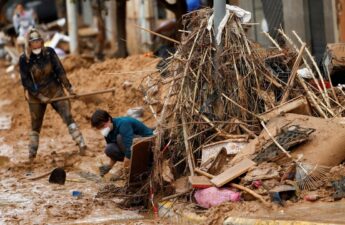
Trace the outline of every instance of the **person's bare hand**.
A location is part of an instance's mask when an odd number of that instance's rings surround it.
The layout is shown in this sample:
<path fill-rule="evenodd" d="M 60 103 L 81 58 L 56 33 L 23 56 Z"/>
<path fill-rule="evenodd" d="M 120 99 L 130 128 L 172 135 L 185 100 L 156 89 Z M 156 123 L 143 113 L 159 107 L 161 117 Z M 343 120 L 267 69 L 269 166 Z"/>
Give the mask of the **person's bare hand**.
<path fill-rule="evenodd" d="M 124 159 L 124 163 L 123 164 L 124 168 L 129 168 L 130 164 L 130 159 L 129 159 L 125 157 Z"/>

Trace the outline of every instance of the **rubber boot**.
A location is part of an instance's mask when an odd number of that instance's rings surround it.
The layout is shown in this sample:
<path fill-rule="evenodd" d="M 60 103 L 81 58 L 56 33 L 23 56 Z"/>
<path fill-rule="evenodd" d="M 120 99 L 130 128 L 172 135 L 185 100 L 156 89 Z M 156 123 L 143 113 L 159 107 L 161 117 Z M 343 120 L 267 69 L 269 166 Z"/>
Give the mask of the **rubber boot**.
<path fill-rule="evenodd" d="M 69 132 L 73 139 L 79 147 L 79 154 L 83 156 L 87 155 L 86 154 L 86 151 L 87 147 L 85 143 L 84 139 L 76 124 L 77 123 L 73 123 L 68 126 Z"/>
<path fill-rule="evenodd" d="M 29 160 L 32 161 L 33 161 L 37 154 L 37 152 L 39 144 L 39 133 L 35 131 L 31 131 L 29 135 Z"/>

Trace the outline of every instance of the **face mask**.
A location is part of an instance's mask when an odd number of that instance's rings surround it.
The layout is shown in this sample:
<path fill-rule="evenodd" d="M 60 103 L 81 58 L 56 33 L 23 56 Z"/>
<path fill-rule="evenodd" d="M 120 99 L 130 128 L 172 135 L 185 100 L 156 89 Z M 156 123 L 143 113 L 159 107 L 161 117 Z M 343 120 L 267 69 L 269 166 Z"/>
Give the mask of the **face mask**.
<path fill-rule="evenodd" d="M 37 55 L 41 53 L 42 49 L 43 48 L 40 48 L 32 50 L 33 54 Z"/>
<path fill-rule="evenodd" d="M 107 137 L 111 130 L 109 127 L 106 127 L 100 130 L 101 134 L 105 137 Z"/>

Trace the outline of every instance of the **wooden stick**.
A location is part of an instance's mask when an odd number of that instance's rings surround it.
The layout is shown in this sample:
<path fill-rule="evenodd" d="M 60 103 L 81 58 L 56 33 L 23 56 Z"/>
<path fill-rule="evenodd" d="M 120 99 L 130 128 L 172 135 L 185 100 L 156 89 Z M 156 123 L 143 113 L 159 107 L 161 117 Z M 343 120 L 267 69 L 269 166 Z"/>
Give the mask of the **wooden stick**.
<path fill-rule="evenodd" d="M 168 78 L 164 80 L 160 83 L 165 84 L 172 82 L 173 82 L 182 78 L 184 76 L 180 75 L 176 75 L 178 76 L 172 78 Z"/>
<path fill-rule="evenodd" d="M 265 73 L 263 73 L 263 75 L 268 81 L 273 82 L 271 83 L 277 87 L 277 88 L 281 88 L 283 87 L 282 84 L 281 84 L 278 82 L 276 77 L 274 76 L 272 76 L 272 77 Z"/>
<path fill-rule="evenodd" d="M 261 117 L 253 113 L 247 109 L 246 109 L 227 96 L 223 93 L 222 94 L 223 98 L 224 97 L 229 101 L 241 109 L 245 110 L 246 112 L 258 119 L 261 120 Z"/>
<path fill-rule="evenodd" d="M 164 135 L 163 124 L 164 119 L 165 121 L 166 115 L 166 111 L 168 107 L 168 103 L 171 97 L 172 92 L 176 81 L 176 79 L 173 79 L 173 82 L 171 82 L 167 95 L 164 97 L 164 101 L 162 110 L 160 114 L 160 116 L 157 122 L 157 126 L 156 130 L 157 132 L 157 136 L 155 140 L 154 151 L 153 150 L 155 163 L 154 166 L 154 180 L 158 183 L 162 185 L 163 181 L 161 174 L 162 168 L 162 158 L 161 160 L 162 152 L 161 153 L 162 136 Z M 177 74 L 177 71 L 175 71 L 172 78 L 176 78 Z"/>
<path fill-rule="evenodd" d="M 275 58 L 285 56 L 285 54 L 284 53 L 280 53 L 280 54 L 269 56 L 265 58 L 266 60 Z"/>
<path fill-rule="evenodd" d="M 148 104 L 148 105 L 150 109 L 152 114 L 157 122 L 158 122 L 158 118 L 157 114 L 152 105 L 153 104 Z M 149 103 L 148 99 L 149 101 L 147 94 L 146 96 L 145 94 L 144 99 L 147 103 Z"/>
<path fill-rule="evenodd" d="M 255 133 L 247 128 L 242 121 L 240 121 L 237 119 L 235 119 L 235 122 L 237 122 L 241 129 L 242 129 L 250 135 L 251 137 L 256 138 L 257 136 Z"/>
<path fill-rule="evenodd" d="M 181 98 L 183 90 L 185 89 L 183 89 L 185 82 L 186 78 L 191 61 L 192 54 L 194 51 L 195 46 L 198 40 L 200 32 L 200 30 L 199 30 L 196 35 L 196 38 L 195 38 L 191 49 L 188 55 L 188 59 L 184 69 L 183 78 L 180 85 L 181 89 L 177 98 L 176 102 L 179 102 Z M 200 29 L 203 24 L 202 22 L 200 25 Z M 174 113 L 174 121 L 175 119 L 176 113 L 175 115 Z M 181 108 L 180 111 L 181 113 Z"/>
<path fill-rule="evenodd" d="M 100 91 L 97 91 L 86 93 L 74 95 L 65 96 L 61 97 L 54 98 L 49 100 L 48 103 L 54 102 L 56 101 L 60 101 L 69 99 L 73 99 L 82 97 L 95 95 L 100 94 L 111 92 L 115 92 L 115 89 L 117 88 L 113 88 L 109 89 Z"/>
<path fill-rule="evenodd" d="M 204 144 L 206 144 L 213 140 L 217 135 L 218 134 L 215 134 L 212 136 L 208 138 L 210 139 L 206 140 Z M 175 167 L 177 166 L 186 160 L 186 157 L 185 157 L 182 159 L 173 166 Z M 202 144 L 201 146 L 200 146 L 196 149 L 193 151 L 193 155 L 194 154 L 200 150 L 203 146 Z"/>
<path fill-rule="evenodd" d="M 302 78 L 298 76 L 299 77 L 297 77 L 300 83 L 306 92 L 310 99 L 313 103 L 316 109 L 320 114 L 321 115 L 325 118 L 329 118 L 327 116 L 324 112 L 320 107 L 316 100 L 315 99 L 312 93 L 308 88 L 303 79 L 304 78 Z"/>
<path fill-rule="evenodd" d="M 231 186 L 238 189 L 246 192 L 250 194 L 254 197 L 258 199 L 260 201 L 267 207 L 271 207 L 271 204 L 264 200 L 264 198 L 260 195 L 250 189 L 238 184 L 231 183 Z"/>
<path fill-rule="evenodd" d="M 330 106 L 329 97 L 327 91 L 325 83 L 323 77 L 317 64 L 315 61 L 314 57 L 313 57 L 308 49 L 309 48 L 306 48 L 306 52 L 313 64 L 318 74 L 322 84 L 324 90 L 323 91 L 324 95 L 325 94 L 327 102 L 326 100 L 326 103 L 329 108 Z M 292 31 L 292 32 L 301 44 L 303 43 L 303 42 L 296 32 L 294 31 Z"/>
<path fill-rule="evenodd" d="M 215 128 L 211 127 L 207 129 L 205 129 L 203 130 L 198 133 L 195 134 L 189 137 L 188 140 L 191 140 L 196 137 L 202 134 L 203 133 L 207 132 Z"/>
<path fill-rule="evenodd" d="M 51 174 L 52 171 L 50 171 L 45 173 L 44 173 L 35 177 L 29 178 L 27 178 L 28 180 L 33 181 L 38 180 L 47 176 Z"/>
<path fill-rule="evenodd" d="M 336 94 L 334 86 L 333 86 L 330 74 L 328 67 L 326 73 L 330 84 L 332 93 L 335 101 L 336 103 L 340 104 L 339 100 Z"/>
<path fill-rule="evenodd" d="M 215 176 L 206 172 L 199 169 L 200 168 L 195 168 L 194 171 L 199 174 L 207 177 L 211 179 L 215 177 Z"/>
<path fill-rule="evenodd" d="M 187 154 L 187 159 L 190 172 L 193 177 L 194 175 L 194 159 L 193 154 L 190 148 L 189 142 L 188 141 L 188 137 L 186 125 L 185 119 L 183 115 L 181 117 L 182 120 L 183 130 L 184 141 Z"/>
<path fill-rule="evenodd" d="M 216 126 L 216 125 L 211 122 L 207 117 L 202 114 L 196 109 L 194 107 L 194 111 L 199 114 L 201 118 L 213 128 L 219 133 L 223 133 L 225 132 L 221 130 L 217 127 Z"/>
<path fill-rule="evenodd" d="M 314 99 L 318 102 L 320 106 L 329 113 L 331 114 L 331 116 L 335 117 L 336 114 L 328 107 L 326 106 L 324 102 L 323 102 L 318 98 L 314 92 L 311 92 L 311 93 L 314 97 Z M 337 104 L 339 103 L 335 102 L 331 97 L 330 100 Z M 310 83 L 309 86 L 311 86 Z M 342 107 L 341 104 L 340 106 Z"/>
<path fill-rule="evenodd" d="M 298 55 L 294 64 L 291 72 L 290 75 L 289 79 L 287 83 L 287 88 L 282 98 L 281 103 L 282 104 L 286 102 L 289 96 L 290 89 L 293 87 L 295 78 L 297 74 L 297 71 L 299 67 L 300 63 L 302 59 L 303 52 L 306 46 L 306 45 L 304 42 L 300 50 L 299 51 Z"/>
<path fill-rule="evenodd" d="M 208 50 L 206 50 L 204 56 L 202 60 L 199 64 L 199 68 L 197 73 L 196 84 L 194 90 L 193 97 L 192 110 L 192 112 L 195 106 L 195 101 L 197 93 L 198 83 L 199 78 L 200 76 L 202 65 L 205 62 L 207 54 L 208 54 Z"/>
<path fill-rule="evenodd" d="M 167 40 L 175 43 L 179 45 L 182 43 L 178 41 L 173 39 L 161 34 L 155 32 L 139 26 L 137 25 L 135 25 L 136 27 L 143 30 L 155 35 Z"/>
<path fill-rule="evenodd" d="M 243 80 L 241 80 L 238 69 L 237 68 L 235 57 L 233 55 L 233 63 L 235 71 L 237 81 L 238 85 L 238 93 L 240 101 L 246 106 L 247 106 L 247 101 L 245 93 L 244 95 L 245 89 L 243 84 Z M 245 120 L 246 120 L 246 111 L 245 111 L 241 109 L 242 113 L 242 119 Z"/>
<path fill-rule="evenodd" d="M 168 196 L 162 198 L 163 201 L 169 200 L 177 197 L 182 196 L 190 192 L 192 190 L 186 190 L 188 191 L 183 191 L 185 192 L 175 194 Z"/>
<path fill-rule="evenodd" d="M 311 72 L 312 77 L 314 81 L 317 86 L 318 89 L 322 95 L 321 95 L 324 101 L 327 102 L 327 100 L 324 94 L 323 93 L 323 91 L 313 72 L 307 61 L 304 57 L 302 57 L 305 65 Z M 278 31 L 289 43 L 295 50 L 297 52 L 298 52 L 298 48 L 297 47 L 294 43 L 283 31 L 284 30 L 278 29 Z M 316 96 L 315 95 L 316 99 L 320 99 Z"/>
<path fill-rule="evenodd" d="M 262 32 L 275 46 L 276 47 L 280 50 L 278 51 L 282 51 L 282 50 L 278 43 L 271 37 L 269 33 L 265 32 Z"/>
<path fill-rule="evenodd" d="M 252 54 L 251 49 L 250 49 L 247 37 L 246 36 L 242 26 L 239 22 L 235 20 L 236 24 L 237 24 L 239 29 L 240 29 L 240 34 L 241 34 L 245 44 L 247 50 L 250 57 Z"/>
<path fill-rule="evenodd" d="M 105 74 L 114 75 L 128 74 L 143 73 L 150 73 L 159 72 L 159 70 L 145 70 L 141 71 L 134 71 L 118 72 L 111 72 Z"/>

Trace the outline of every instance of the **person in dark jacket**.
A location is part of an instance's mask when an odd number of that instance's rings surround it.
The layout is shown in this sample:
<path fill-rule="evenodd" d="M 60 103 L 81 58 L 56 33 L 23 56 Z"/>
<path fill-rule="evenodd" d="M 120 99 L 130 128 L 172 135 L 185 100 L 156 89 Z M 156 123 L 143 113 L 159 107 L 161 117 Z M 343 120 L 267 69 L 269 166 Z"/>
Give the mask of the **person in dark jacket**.
<path fill-rule="evenodd" d="M 21 80 L 25 91 L 25 95 L 28 102 L 31 118 L 31 128 L 29 144 L 29 160 L 32 161 L 36 156 L 39 144 L 39 136 L 41 129 L 44 116 L 48 103 L 50 103 L 54 109 L 61 117 L 66 125 L 73 139 L 79 147 L 80 154 L 85 155 L 86 146 L 82 135 L 71 114 L 70 100 L 65 100 L 49 102 L 50 99 L 65 96 L 64 87 L 70 95 L 75 95 L 72 86 L 67 77 L 63 67 L 53 48 L 43 46 L 44 42 L 39 32 L 35 29 L 31 29 L 27 36 L 25 52 L 20 57 L 19 63 Z"/>
<path fill-rule="evenodd" d="M 105 138 L 106 142 L 105 153 L 110 159 L 110 163 L 106 165 L 100 167 L 100 175 L 103 176 L 108 173 L 117 161 L 124 161 L 124 168 L 128 169 L 131 156 L 131 149 L 133 141 L 133 138 L 138 136 L 143 137 L 148 137 L 153 135 L 153 131 L 144 124 L 136 119 L 129 117 L 118 117 L 112 118 L 108 112 L 100 109 L 94 112 L 91 118 L 91 123 L 92 127 L 98 129 Z"/>

